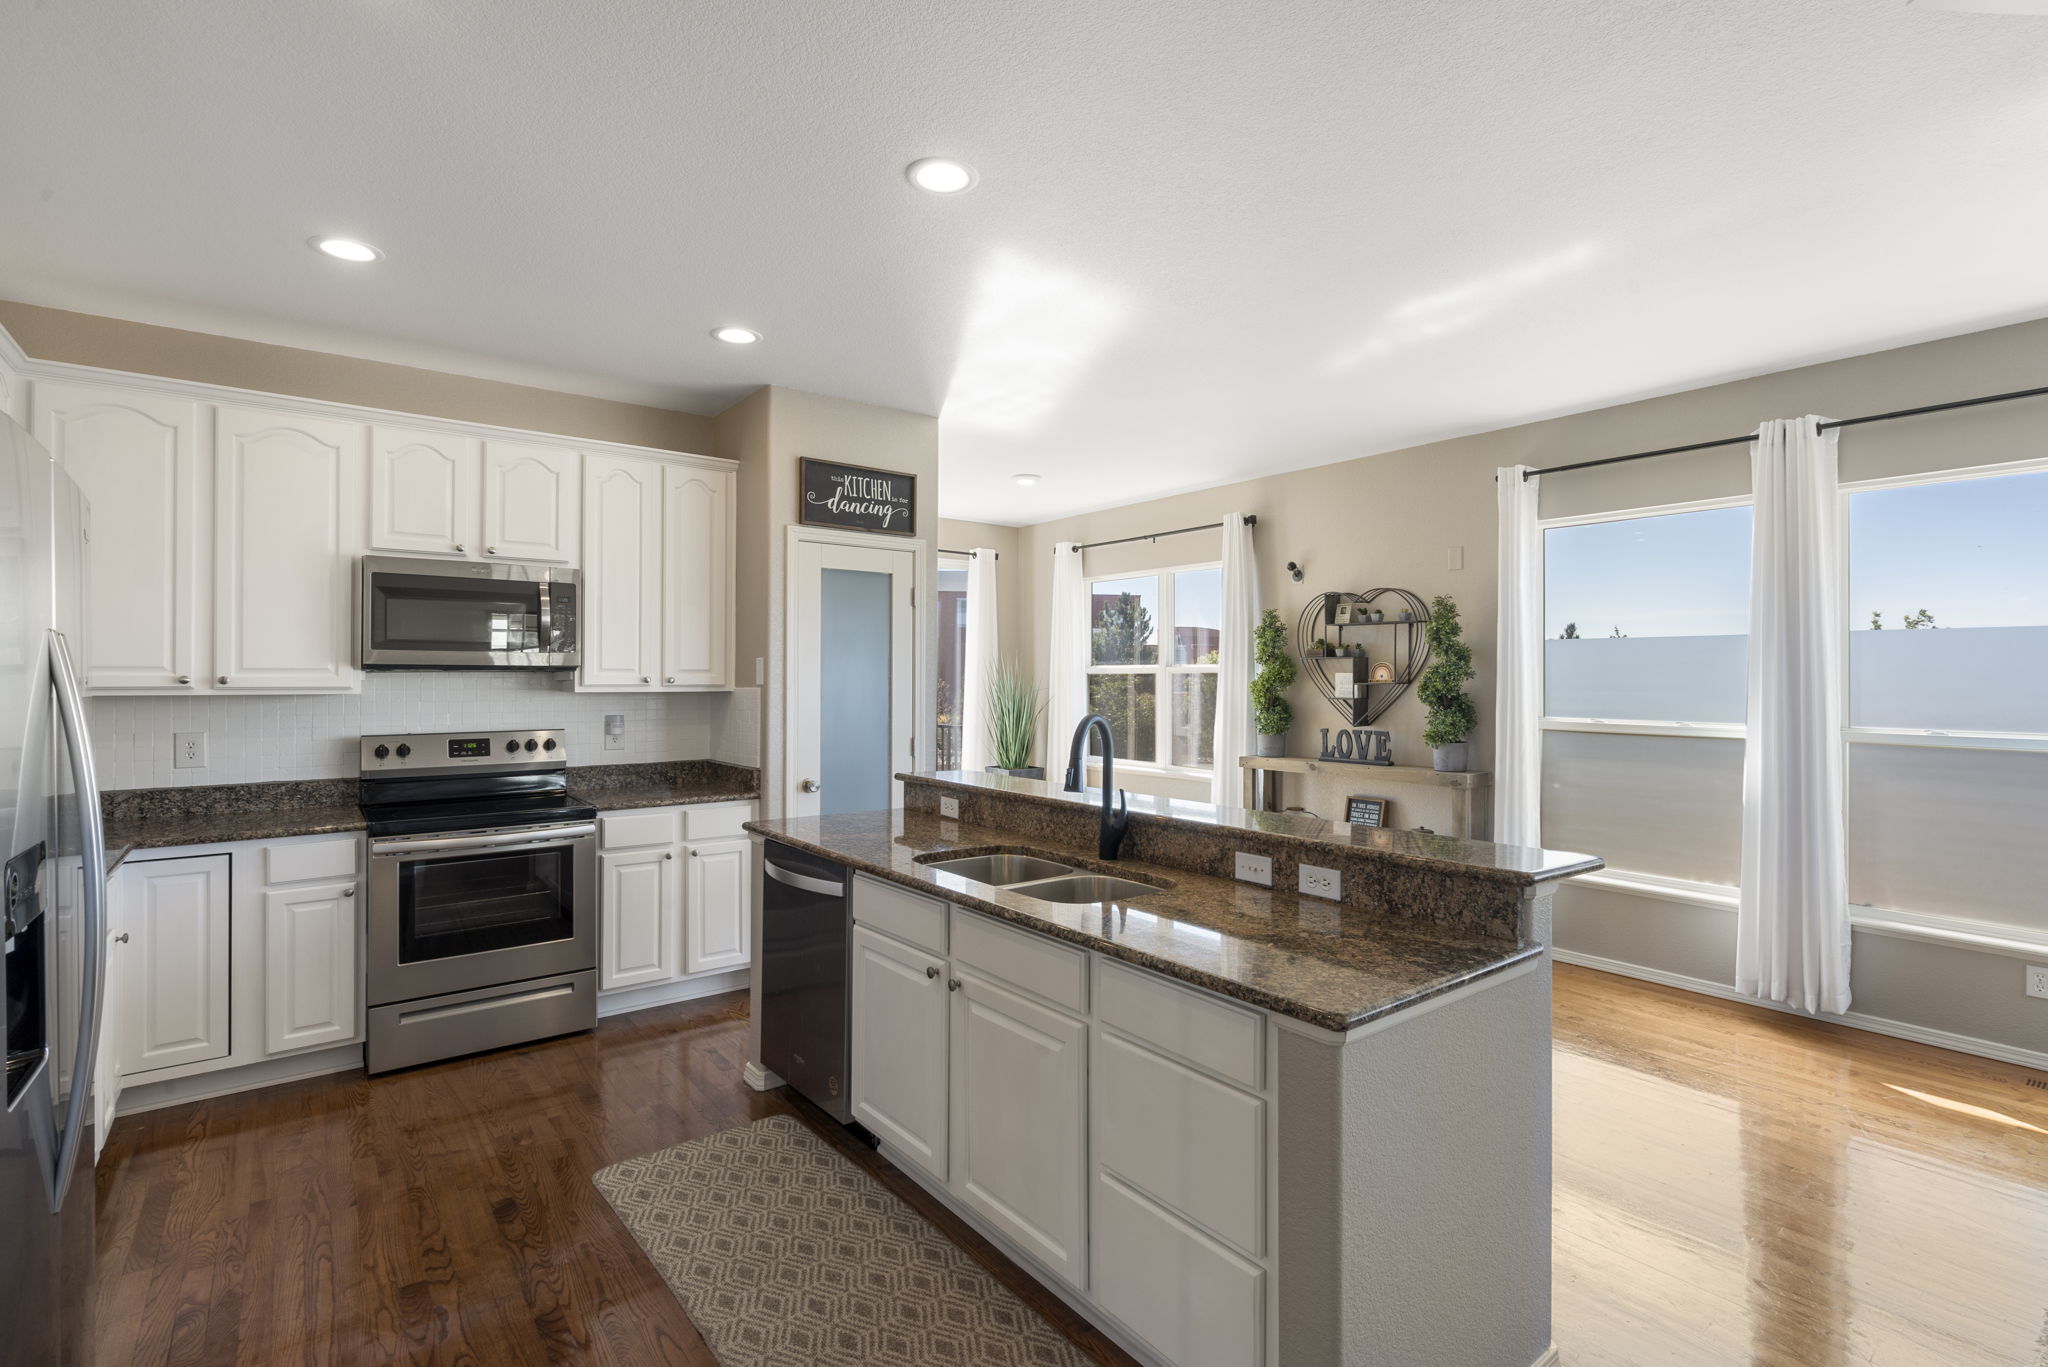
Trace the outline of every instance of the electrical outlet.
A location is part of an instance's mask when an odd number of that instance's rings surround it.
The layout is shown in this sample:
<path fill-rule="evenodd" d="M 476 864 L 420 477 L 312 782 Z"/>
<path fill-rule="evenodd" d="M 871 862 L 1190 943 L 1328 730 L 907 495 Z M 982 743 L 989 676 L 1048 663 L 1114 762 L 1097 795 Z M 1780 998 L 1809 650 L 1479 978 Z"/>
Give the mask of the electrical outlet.
<path fill-rule="evenodd" d="M 2026 968 L 2025 989 L 2028 996 L 2040 998 L 2048 998 L 2048 966 L 2030 965 Z"/>
<path fill-rule="evenodd" d="M 626 719 L 624 714 L 606 714 L 604 718 L 603 733 L 603 749 L 608 750 L 621 750 L 625 748 L 625 733 Z"/>
<path fill-rule="evenodd" d="M 1237 852 L 1235 856 L 1235 877 L 1239 880 L 1270 887 L 1273 883 L 1272 862 L 1270 857 Z"/>
<path fill-rule="evenodd" d="M 1342 891 L 1341 872 L 1335 869 L 1303 864 L 1297 867 L 1297 885 L 1302 893 L 1332 900 L 1341 900 Z"/>
<path fill-rule="evenodd" d="M 959 799 L 951 797 L 940 797 L 939 802 L 940 814 L 943 819 L 949 819 L 958 820 L 960 813 Z"/>
<path fill-rule="evenodd" d="M 1453 571 L 1460 571 L 1464 569 L 1464 549 L 1461 545 L 1447 548 L 1446 556 L 1446 569 Z"/>
<path fill-rule="evenodd" d="M 203 732 L 174 733 L 174 767 L 181 769 L 206 768 L 208 763 L 207 733 Z"/>

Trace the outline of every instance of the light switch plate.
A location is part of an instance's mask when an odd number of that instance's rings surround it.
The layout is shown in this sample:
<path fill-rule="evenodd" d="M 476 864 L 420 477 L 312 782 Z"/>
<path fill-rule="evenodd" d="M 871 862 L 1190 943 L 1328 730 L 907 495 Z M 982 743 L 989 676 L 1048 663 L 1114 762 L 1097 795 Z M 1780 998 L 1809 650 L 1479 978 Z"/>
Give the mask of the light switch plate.
<path fill-rule="evenodd" d="M 1270 887 L 1273 883 L 1272 862 L 1270 857 L 1237 852 L 1235 856 L 1235 877 L 1239 880 Z"/>
<path fill-rule="evenodd" d="M 2028 965 L 2026 971 L 2025 986 L 2026 994 L 2032 997 L 2048 998 L 2048 966 L 2036 965 Z"/>
<path fill-rule="evenodd" d="M 1453 571 L 1460 571 L 1464 569 L 1464 548 L 1460 546 L 1447 547 L 1446 560 L 1446 569 Z"/>
<path fill-rule="evenodd" d="M 207 733 L 203 732 L 174 733 L 174 768 L 183 769 L 206 768 L 208 764 Z"/>
<path fill-rule="evenodd" d="M 1297 866 L 1297 886 L 1302 893 L 1332 900 L 1341 900 L 1341 872 L 1335 869 L 1303 864 Z"/>
<path fill-rule="evenodd" d="M 939 800 L 940 815 L 944 819 L 958 820 L 960 813 L 959 802 L 958 798 L 942 796 Z"/>

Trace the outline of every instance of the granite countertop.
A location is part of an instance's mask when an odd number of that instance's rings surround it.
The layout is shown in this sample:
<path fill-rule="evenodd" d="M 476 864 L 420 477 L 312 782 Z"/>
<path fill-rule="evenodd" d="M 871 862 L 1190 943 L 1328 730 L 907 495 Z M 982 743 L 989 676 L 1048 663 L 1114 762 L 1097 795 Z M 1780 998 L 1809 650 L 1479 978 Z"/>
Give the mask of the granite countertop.
<path fill-rule="evenodd" d="M 1543 946 L 1443 935 L 1360 908 L 1242 882 L 1127 860 L 1108 864 L 1066 846 L 917 812 L 898 810 L 748 822 L 746 828 L 927 894 L 936 895 L 1027 929 L 1071 942 L 1331 1031 L 1348 1030 L 1544 954 Z M 918 857 L 937 854 L 965 856 L 1005 849 L 1044 852 L 1076 867 L 1161 883 L 1160 891 L 1107 904 L 1061 905 L 928 869 Z"/>
<path fill-rule="evenodd" d="M 758 799 L 759 791 L 759 770 L 714 761 L 699 760 L 649 764 L 571 767 L 567 773 L 570 794 L 595 806 L 600 812 L 677 805 L 690 805 Z"/>
<path fill-rule="evenodd" d="M 1129 792 L 1125 796 L 1132 819 L 1167 821 L 1254 832 L 1277 839 L 1366 850 L 1393 862 L 1527 886 L 1601 869 L 1603 860 L 1584 854 L 1479 841 L 1421 831 L 1367 827 L 1332 821 L 1306 812 L 1270 812 L 1219 806 L 1200 801 Z M 896 778 L 995 792 L 1011 798 L 1061 806 L 1100 807 L 1100 788 L 1078 793 L 1064 791 L 1057 782 L 970 771 L 899 773 Z"/>

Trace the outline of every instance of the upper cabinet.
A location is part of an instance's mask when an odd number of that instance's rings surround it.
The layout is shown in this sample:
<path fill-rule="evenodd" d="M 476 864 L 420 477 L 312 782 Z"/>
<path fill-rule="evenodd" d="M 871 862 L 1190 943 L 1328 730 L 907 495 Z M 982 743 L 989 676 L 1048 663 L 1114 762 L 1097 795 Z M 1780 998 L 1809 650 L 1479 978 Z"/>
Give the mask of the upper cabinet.
<path fill-rule="evenodd" d="M 354 648 L 355 558 L 362 550 L 364 424 L 224 405 L 215 414 L 215 688 L 307 692 L 360 688 Z"/>
<path fill-rule="evenodd" d="M 575 565 L 580 544 L 582 488 L 579 454 L 572 449 L 493 440 L 483 443 L 482 543 L 485 557 Z"/>
<path fill-rule="evenodd" d="M 86 577 L 90 618 L 81 667 L 86 687 L 190 690 L 198 667 L 201 565 L 196 525 L 199 497 L 199 404 L 187 398 L 108 386 L 38 381 L 34 390 L 33 432 L 82 490 L 92 510 Z"/>
<path fill-rule="evenodd" d="M 663 525 L 663 613 L 662 676 L 665 686 L 729 688 L 733 683 L 732 544 L 735 475 L 730 471 L 671 465 L 664 472 Z"/>
<path fill-rule="evenodd" d="M 588 689 L 637 689 L 653 687 L 660 660 L 661 519 L 663 466 L 651 460 L 592 455 L 585 458 L 583 507 L 585 556 L 581 616 L 582 665 L 578 685 Z"/>
<path fill-rule="evenodd" d="M 371 550 L 406 554 L 465 556 L 477 542 L 481 441 L 463 435 L 378 425 L 371 429 L 369 546 Z"/>

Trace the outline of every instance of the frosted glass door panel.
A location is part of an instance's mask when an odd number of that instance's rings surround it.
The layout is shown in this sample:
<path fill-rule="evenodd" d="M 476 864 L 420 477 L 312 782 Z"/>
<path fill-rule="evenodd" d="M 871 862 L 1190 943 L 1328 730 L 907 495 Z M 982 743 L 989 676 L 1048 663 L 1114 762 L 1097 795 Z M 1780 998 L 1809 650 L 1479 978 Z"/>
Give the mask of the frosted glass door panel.
<path fill-rule="evenodd" d="M 1545 734 L 1543 748 L 1542 840 L 1545 847 L 1593 854 L 1604 858 L 1611 869 L 1729 885 L 1739 882 L 1743 741 L 1730 739 L 1644 736 L 1553 731 Z"/>
<path fill-rule="evenodd" d="M 2043 838 L 2043 814 L 2048 812 L 2048 754 L 1859 744 L 1850 747 L 1847 817 L 1847 855 L 1850 902 L 1900 911 L 1950 915 L 2048 930 L 2048 841 Z"/>
<path fill-rule="evenodd" d="M 820 698 L 821 814 L 883 810 L 891 807 L 890 722 L 891 576 L 885 573 L 826 568 L 821 571 L 820 658 L 824 666 Z"/>

